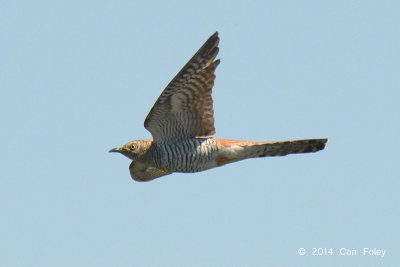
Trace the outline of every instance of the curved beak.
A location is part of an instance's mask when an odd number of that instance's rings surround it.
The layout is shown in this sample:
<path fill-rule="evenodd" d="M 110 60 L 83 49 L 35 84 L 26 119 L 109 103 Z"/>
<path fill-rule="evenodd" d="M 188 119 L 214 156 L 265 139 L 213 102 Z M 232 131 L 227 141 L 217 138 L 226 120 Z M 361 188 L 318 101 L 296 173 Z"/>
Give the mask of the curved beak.
<path fill-rule="evenodd" d="M 114 148 L 110 150 L 108 151 L 110 152 L 120 152 L 120 148 Z"/>

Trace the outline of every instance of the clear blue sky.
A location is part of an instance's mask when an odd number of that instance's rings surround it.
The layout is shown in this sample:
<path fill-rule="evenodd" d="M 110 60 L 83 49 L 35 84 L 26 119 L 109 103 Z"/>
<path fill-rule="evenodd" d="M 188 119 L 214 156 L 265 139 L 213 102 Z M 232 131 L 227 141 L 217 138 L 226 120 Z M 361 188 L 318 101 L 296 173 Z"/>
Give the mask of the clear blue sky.
<path fill-rule="evenodd" d="M 399 198 L 400 32 L 399 2 L 393 1 L 204 1 L 0 1 L 0 8 L 0 115 L 1 128 L 0 135 L 0 265 L 5 266 L 399 266 Z M 266 141 L 329 137 L 327 150 L 314 154 L 248 160 L 197 174 L 175 174 L 147 183 L 135 183 L 128 174 L 129 159 L 106 151 L 131 140 L 152 138 L 143 126 L 144 119 L 163 88 L 210 35 L 218 29 L 220 35 L 220 63 L 213 94 L 218 138 Z M 364 247 L 388 250 L 384 258 L 361 255 Z M 314 248 L 333 248 L 334 256 L 310 256 Z M 358 256 L 338 256 L 340 248 L 357 249 Z M 298 256 L 298 248 L 307 248 L 307 256 Z"/>

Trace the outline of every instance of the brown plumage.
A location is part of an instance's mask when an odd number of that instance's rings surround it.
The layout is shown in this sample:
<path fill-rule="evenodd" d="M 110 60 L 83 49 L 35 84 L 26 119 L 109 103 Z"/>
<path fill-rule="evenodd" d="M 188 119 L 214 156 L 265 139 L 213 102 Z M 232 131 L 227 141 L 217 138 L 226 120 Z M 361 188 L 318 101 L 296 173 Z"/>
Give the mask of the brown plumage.
<path fill-rule="evenodd" d="M 110 150 L 110 152 L 119 152 L 132 160 L 129 169 L 132 178 L 137 181 L 147 181 L 176 172 L 196 172 L 209 169 L 248 158 L 274 156 L 282 156 L 290 154 L 315 152 L 324 149 L 327 139 L 315 139 L 273 142 L 261 142 L 219 139 L 211 137 L 206 137 L 215 134 L 212 93 L 215 77 L 215 71 L 220 62 L 216 57 L 219 50 L 218 46 L 219 40 L 218 31 L 211 36 L 167 86 L 161 94 L 147 116 L 144 124 L 145 128 L 151 132 L 154 140 L 139 140 L 130 142 L 121 147 Z"/>
<path fill-rule="evenodd" d="M 144 123 L 145 128 L 150 131 L 156 141 L 178 136 L 183 135 L 190 137 L 213 135 L 215 133 L 214 122 L 214 116 L 212 95 L 212 88 L 214 84 L 216 68 L 221 60 L 214 60 L 219 50 L 218 46 L 219 40 L 217 31 L 208 40 L 173 79 L 167 86 L 161 94 L 147 116 Z M 173 124 L 174 127 L 173 132 L 165 133 Z"/>

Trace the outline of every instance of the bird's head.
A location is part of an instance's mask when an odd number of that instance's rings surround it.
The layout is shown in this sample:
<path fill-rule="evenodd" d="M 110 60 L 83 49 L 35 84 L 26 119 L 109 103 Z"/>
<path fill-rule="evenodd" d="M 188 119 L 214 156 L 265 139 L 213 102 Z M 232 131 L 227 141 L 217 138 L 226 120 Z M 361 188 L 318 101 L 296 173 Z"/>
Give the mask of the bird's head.
<path fill-rule="evenodd" d="M 109 152 L 116 152 L 120 153 L 129 158 L 132 160 L 134 160 L 146 153 L 150 146 L 152 142 L 151 140 L 136 140 L 127 143 L 121 147 L 111 149 Z"/>

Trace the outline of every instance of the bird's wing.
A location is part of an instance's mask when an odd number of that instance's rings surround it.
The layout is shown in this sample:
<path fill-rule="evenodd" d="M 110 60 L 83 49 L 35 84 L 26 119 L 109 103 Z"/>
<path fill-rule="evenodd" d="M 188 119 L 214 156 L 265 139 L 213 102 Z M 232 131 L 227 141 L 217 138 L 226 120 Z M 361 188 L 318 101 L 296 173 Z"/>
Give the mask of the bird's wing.
<path fill-rule="evenodd" d="M 214 60 L 219 50 L 218 45 L 219 41 L 218 32 L 215 32 L 204 44 L 173 79 L 164 90 L 159 97 L 146 118 L 144 124 L 145 128 L 150 131 L 155 141 L 159 141 L 192 137 L 208 136 L 215 134 L 214 121 L 214 116 L 212 94 L 212 88 L 214 84 L 215 76 L 214 72 L 219 63 L 219 59 Z"/>
<path fill-rule="evenodd" d="M 173 173 L 171 172 L 165 171 L 157 168 L 149 164 L 144 163 L 139 161 L 132 161 L 132 162 L 129 167 L 130 173 L 131 176 L 133 180 L 141 182 L 145 181 L 149 181 L 159 177 L 167 175 Z"/>

